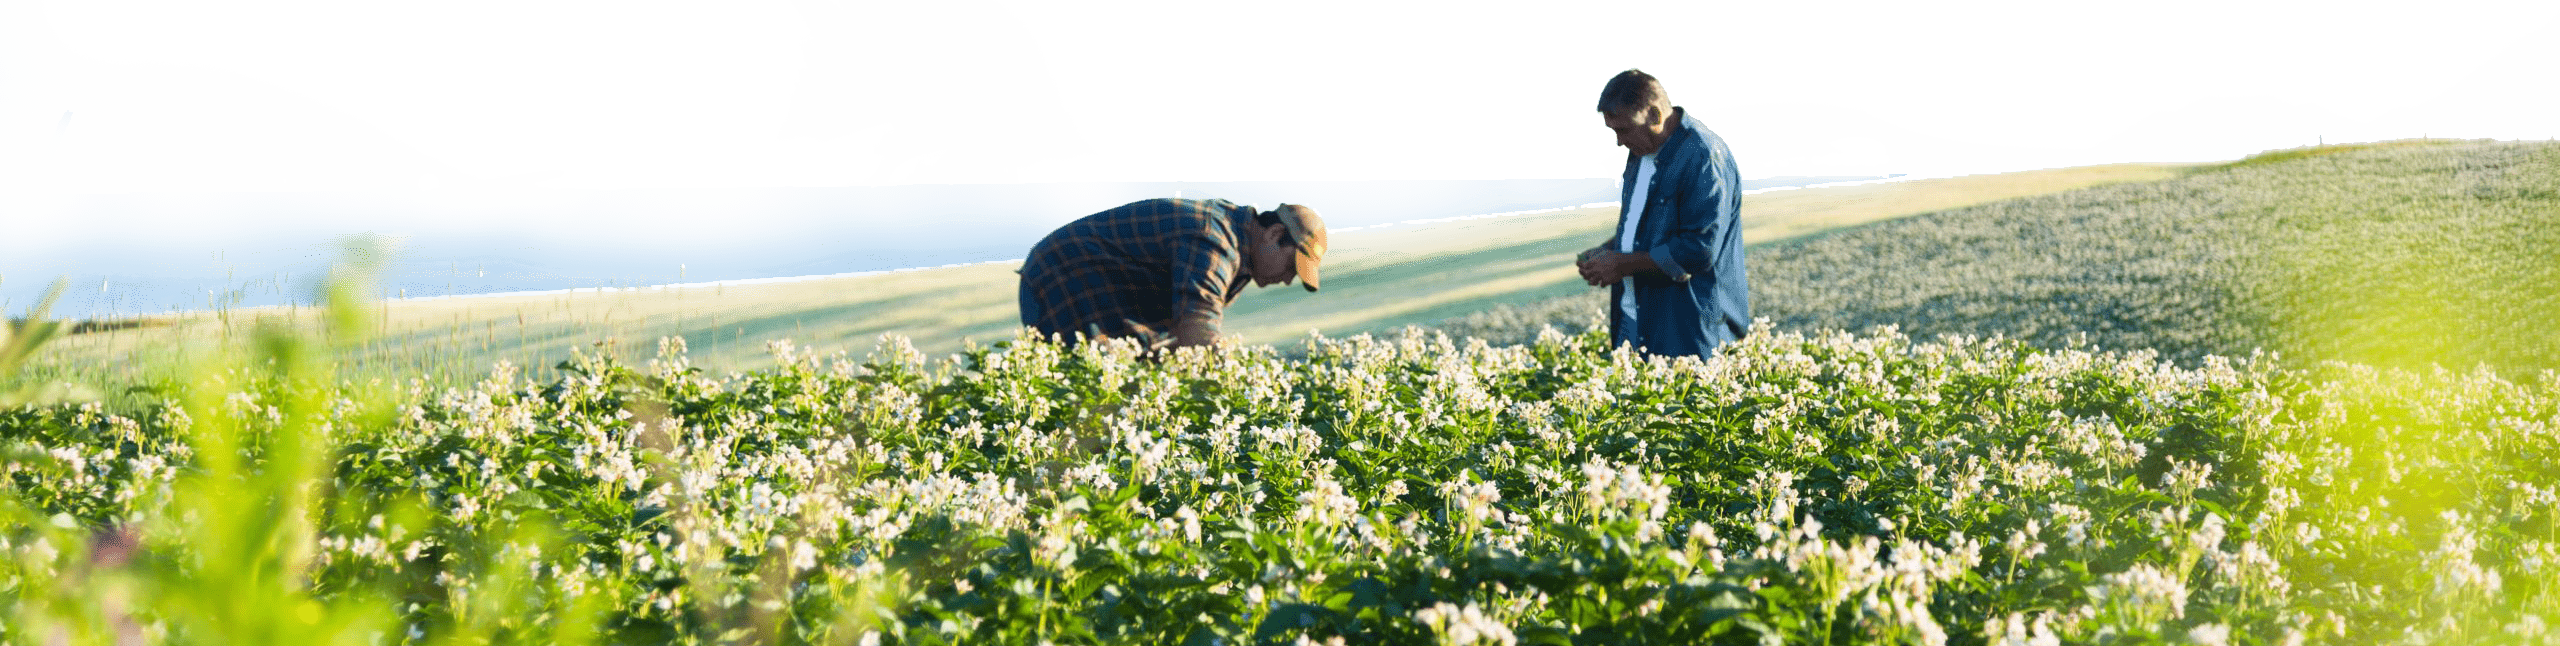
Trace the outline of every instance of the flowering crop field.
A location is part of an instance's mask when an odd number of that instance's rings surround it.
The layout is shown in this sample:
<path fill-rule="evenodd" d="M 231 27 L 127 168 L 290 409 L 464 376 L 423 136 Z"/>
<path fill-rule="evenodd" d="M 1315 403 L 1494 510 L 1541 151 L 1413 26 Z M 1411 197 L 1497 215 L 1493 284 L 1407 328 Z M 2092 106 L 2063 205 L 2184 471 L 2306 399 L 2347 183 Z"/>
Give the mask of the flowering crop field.
<path fill-rule="evenodd" d="M 249 329 L 116 382 L 63 386 L 98 366 L 41 360 L 42 313 L 0 333 L 0 641 L 31 644 L 2077 644 L 2560 643 L 2560 373 L 2560 254 L 2560 148 L 2532 143 L 2421 142 L 2282 151 L 2183 176 L 1944 211 L 1752 249 L 1757 334 L 1705 361 L 1649 359 L 1607 347 L 1587 298 L 1492 311 L 1431 330 L 1147 356 L 1111 343 L 1067 348 L 1029 337 L 932 360 L 892 335 L 861 357 L 772 343 L 770 366 L 735 374 L 671 336 L 649 350 L 602 342 L 555 366 L 449 366 L 408 374 L 364 362 L 367 347 L 402 344 L 345 288 L 318 327 Z"/>
<path fill-rule="evenodd" d="M 2117 184 L 1934 212 L 1750 249 L 1748 259 L 1754 311 L 1784 328 L 1861 330 L 1887 324 L 1924 339 L 1941 334 L 1998 335 L 2042 346 L 2154 351 L 2188 366 L 2208 355 L 2246 356 L 2261 348 L 2299 366 L 2330 359 L 2407 368 L 2487 364 L 2519 374 L 2560 367 L 2560 337 L 2550 330 L 2560 316 L 2560 170 L 2560 143 L 2431 140 L 2345 145 L 2272 152 L 2165 180 Z M 1586 325 L 1606 293 L 1596 292 L 1541 304 L 1494 308 L 1442 324 L 1448 332 L 1503 342 L 1527 340 L 1544 324 L 1570 331 Z"/>
<path fill-rule="evenodd" d="M 2275 365 L 2258 357 L 2174 365 L 2149 352 L 2096 353 L 1959 337 L 1916 340 L 1891 331 L 1809 334 L 1770 325 L 1707 361 L 1648 359 L 1560 332 L 1507 348 L 1431 333 L 1311 340 L 1286 355 L 1269 348 L 1187 350 L 1151 359 L 1110 343 L 1068 349 L 1027 337 L 932 362 L 892 337 L 861 358 L 774 344 L 774 367 L 718 376 L 691 367 L 680 339 L 633 366 L 585 352 L 539 384 L 502 364 L 475 385 L 446 389 L 326 376 L 329 347 L 280 335 L 115 404 L 22 402 L 0 411 L 7 474 L 0 549 L 0 630 L 17 643 L 1587 644 L 2552 643 L 2559 614 L 2560 375 Z"/>

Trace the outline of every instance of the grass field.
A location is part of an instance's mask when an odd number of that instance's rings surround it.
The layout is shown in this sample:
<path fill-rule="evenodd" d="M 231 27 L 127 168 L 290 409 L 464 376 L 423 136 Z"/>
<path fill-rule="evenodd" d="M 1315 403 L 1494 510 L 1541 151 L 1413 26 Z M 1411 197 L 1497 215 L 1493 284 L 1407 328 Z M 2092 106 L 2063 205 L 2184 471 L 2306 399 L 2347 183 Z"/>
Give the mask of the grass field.
<path fill-rule="evenodd" d="M 1011 339 L 935 360 L 895 337 L 836 352 L 867 332 L 810 323 L 818 313 L 959 336 L 993 317 L 1011 289 L 1000 265 L 808 283 L 371 306 L 345 288 L 297 325 L 185 321 L 60 338 L 19 366 L 49 329 L 41 320 L 0 337 L 0 642 L 13 644 L 2560 644 L 2560 372 L 2535 366 L 2550 357 L 2560 146 L 2450 141 L 2276 152 L 2214 167 L 2097 170 L 1986 203 L 2002 177 L 1947 179 L 1939 207 L 1805 191 L 1759 196 L 1752 260 L 1763 311 L 1787 317 L 1706 359 L 1649 359 L 1547 322 L 1589 320 L 1578 295 L 1387 334 L 1142 356 L 1131 346 Z M 1256 320 L 1426 321 L 1460 302 L 1394 296 L 1407 285 L 1533 298 L 1543 257 L 1571 252 L 1608 225 L 1588 212 L 1378 231 L 1344 253 L 1341 310 L 1292 310 L 1340 293 L 1250 300 Z M 2229 343 L 2289 343 L 2314 359 L 2226 358 Z M 474 363 L 494 356 L 568 357 L 550 374 Z M 582 334 L 707 330 L 600 349 Z M 96 363 L 130 355 L 165 369 L 112 373 Z M 1441 330 L 1531 335 L 1523 344 L 1450 336 Z M 838 332 L 815 346 L 754 337 Z"/>
<path fill-rule="evenodd" d="M 363 366 L 390 374 L 427 373 L 468 380 L 501 358 L 543 375 L 573 348 L 589 348 L 604 338 L 644 346 L 663 336 L 685 337 L 699 365 L 741 369 L 765 364 L 765 342 L 788 338 L 805 347 L 864 350 L 882 333 L 898 333 L 932 356 L 956 352 L 970 339 L 983 343 L 1010 337 L 1018 325 L 1013 264 L 993 263 L 778 283 L 383 302 L 378 335 L 361 354 Z M 1226 328 L 1252 342 L 1288 342 L 1316 329 L 1332 337 L 1383 331 L 1460 316 L 1495 306 L 1532 303 L 1586 291 L 1567 259 L 1602 238 L 1614 224 L 1614 209 L 1581 209 L 1554 213 L 1343 231 L 1326 265 L 1327 290 L 1317 295 L 1293 289 L 1251 289 L 1231 310 Z M 2116 165 L 1768 192 L 1745 197 L 1746 241 L 1759 244 L 1935 210 L 2104 184 L 2159 179 L 2177 174 L 2178 165 Z M 312 325 L 318 310 L 304 307 L 247 309 L 152 321 L 152 326 L 70 336 L 56 347 L 61 362 L 147 366 L 180 346 L 199 348 L 216 339 L 244 334 L 262 319 Z"/>
<path fill-rule="evenodd" d="M 2246 356 L 2262 348 L 2301 363 L 2332 359 L 2401 367 L 2485 365 L 2524 373 L 2560 367 L 2560 340 L 2548 325 L 2560 317 L 2560 187 L 2560 144 L 2414 141 L 2277 151 L 2229 164 L 2188 169 L 2175 178 L 2080 189 L 1958 208 L 1754 247 L 1748 257 L 1754 312 L 1784 329 L 1862 329 L 1887 325 L 1923 339 L 1940 334 L 1999 335 L 2043 346 L 2155 351 L 2187 363 L 2207 355 Z M 1442 324 L 1454 333 L 1511 341 L 1526 340 L 1543 324 L 1582 330 L 1602 303 L 1586 293 L 1531 305 L 1499 307 Z"/>

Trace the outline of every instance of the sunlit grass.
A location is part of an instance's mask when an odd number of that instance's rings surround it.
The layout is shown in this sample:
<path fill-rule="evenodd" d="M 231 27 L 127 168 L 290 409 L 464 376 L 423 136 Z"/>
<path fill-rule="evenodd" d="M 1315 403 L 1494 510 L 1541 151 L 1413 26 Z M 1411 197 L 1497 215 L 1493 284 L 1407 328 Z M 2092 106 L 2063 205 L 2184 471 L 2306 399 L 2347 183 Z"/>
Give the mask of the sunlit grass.
<path fill-rule="evenodd" d="M 2560 146 L 2543 143 L 2425 141 L 2330 147 L 2313 154 L 2253 157 L 2261 161 L 2191 169 L 2175 178 L 2083 189 L 1929 213 L 1751 249 L 1752 310 L 1786 328 L 1862 329 L 1888 325 L 1922 337 L 1944 334 L 2000 335 L 2040 346 L 2157 350 L 2180 362 L 2266 350 L 2300 366 L 2331 359 L 2413 368 L 2486 364 L 2523 375 L 2560 366 L 2560 337 L 2547 331 L 2560 314 L 2560 211 Z M 1447 330 L 1499 340 L 1522 341 L 1544 324 L 1581 330 L 1602 307 L 1593 293 L 1537 304 L 1495 308 L 1442 324 Z"/>
<path fill-rule="evenodd" d="M 929 354 L 957 352 L 971 339 L 983 344 L 1010 337 L 1017 325 L 1014 266 L 998 263 L 795 282 L 581 291 L 557 294 L 382 301 L 374 320 L 376 329 L 344 369 L 392 380 L 469 381 L 500 359 L 545 376 L 573 349 L 633 356 L 658 337 L 683 336 L 701 365 L 726 370 L 767 365 L 764 343 L 785 337 L 811 347 L 863 348 L 882 332 L 904 334 Z M 1231 310 L 1226 329 L 1252 342 L 1287 344 L 1315 329 L 1334 337 L 1428 323 L 1504 304 L 1528 303 L 1588 291 L 1563 259 L 1601 239 L 1614 224 L 1615 208 L 1594 209 L 1342 232 L 1328 261 L 1327 290 L 1315 295 L 1292 289 L 1252 290 Z M 1932 210 L 2099 184 L 2154 179 L 2176 173 L 2174 166 L 2117 165 L 1763 193 L 1746 197 L 1746 240 L 1760 243 Z M 59 338 L 53 358 L 36 368 L 75 382 L 132 384 L 266 324 L 316 329 L 324 311 L 307 305 L 242 308 L 150 320 L 153 326 L 111 328 Z"/>

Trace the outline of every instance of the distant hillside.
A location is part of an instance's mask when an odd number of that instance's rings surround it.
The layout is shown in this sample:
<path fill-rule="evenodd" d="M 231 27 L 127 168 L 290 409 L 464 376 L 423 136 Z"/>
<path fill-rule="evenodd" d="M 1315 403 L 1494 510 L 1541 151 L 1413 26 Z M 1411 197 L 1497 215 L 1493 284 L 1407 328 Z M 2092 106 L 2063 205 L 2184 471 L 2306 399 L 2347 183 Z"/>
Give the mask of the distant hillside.
<path fill-rule="evenodd" d="M 2560 318 L 2560 144 L 2425 141 L 2321 147 L 2273 152 L 2165 180 L 2104 186 L 1940 211 L 1751 248 L 1749 259 L 1755 313 L 1782 328 L 1859 330 L 1888 324 L 1921 339 L 1943 334 L 2002 335 L 2037 345 L 2155 350 L 2190 362 L 2209 354 L 2245 356 L 2262 347 L 2302 361 L 2333 358 L 2384 365 L 2481 364 L 2525 370 L 2560 368 L 2560 338 L 2549 325 Z M 1498 340 L 1524 340 L 1543 324 L 1578 330 L 1593 324 L 1602 297 L 1591 293 L 1445 320 L 1440 329 Z"/>

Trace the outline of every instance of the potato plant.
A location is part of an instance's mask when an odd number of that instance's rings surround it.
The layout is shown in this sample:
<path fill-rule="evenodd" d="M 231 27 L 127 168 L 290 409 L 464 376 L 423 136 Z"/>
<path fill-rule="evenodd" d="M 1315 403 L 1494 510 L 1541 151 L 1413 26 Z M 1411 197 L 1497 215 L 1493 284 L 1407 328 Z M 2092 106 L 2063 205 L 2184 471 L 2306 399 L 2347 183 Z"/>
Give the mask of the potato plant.
<path fill-rule="evenodd" d="M 0 641 L 33 644 L 2071 644 L 2558 643 L 2560 610 L 2560 349 L 2543 329 L 2560 306 L 2560 156 L 2550 144 L 2440 143 L 2283 151 L 2189 176 L 1946 211 L 1753 251 L 1759 333 L 1705 360 L 1648 358 L 1608 346 L 1588 301 L 1496 310 L 1431 331 L 1150 355 L 1112 342 L 1067 346 L 1028 336 L 934 360 L 891 336 L 863 355 L 772 344 L 773 366 L 743 373 L 702 370 L 680 337 L 635 350 L 601 342 L 540 377 L 503 363 L 455 380 L 357 367 L 371 316 L 342 280 L 322 333 L 266 329 L 145 383 L 68 385 L 33 356 L 56 328 L 38 310 L 0 335 Z"/>
<path fill-rule="evenodd" d="M 662 341 L 655 359 L 626 365 L 601 348 L 562 363 L 563 379 L 532 383 L 504 364 L 462 389 L 329 378 L 327 347 L 279 335 L 133 398 L 142 405 L 34 401 L 0 411 L 7 502 L 0 538 L 0 631 L 17 643 L 1608 644 L 2549 643 L 2560 606 L 2549 572 L 2560 551 L 2560 377 L 2329 365 L 2287 369 L 2259 357 L 2172 364 L 2156 354 L 2037 349 L 2014 341 L 1763 329 L 1707 361 L 1642 358 L 1585 333 L 1502 347 L 1430 333 L 1312 340 L 1291 352 L 1236 347 L 1148 356 L 1111 342 L 1065 347 L 1029 336 L 931 362 L 891 336 L 862 358 L 774 344 L 774 368 L 714 375 L 691 365 L 681 340 Z"/>

